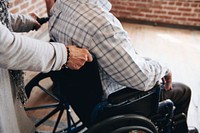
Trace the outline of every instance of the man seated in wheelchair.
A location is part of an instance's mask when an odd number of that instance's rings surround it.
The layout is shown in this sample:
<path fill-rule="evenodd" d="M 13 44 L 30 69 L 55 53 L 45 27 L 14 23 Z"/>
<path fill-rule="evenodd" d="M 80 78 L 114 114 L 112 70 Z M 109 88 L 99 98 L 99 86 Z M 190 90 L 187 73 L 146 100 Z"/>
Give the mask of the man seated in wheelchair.
<path fill-rule="evenodd" d="M 115 16 L 110 13 L 111 5 L 108 0 L 78 0 L 74 1 L 68 0 L 57 0 L 50 12 L 49 28 L 50 32 L 50 36 L 52 40 L 66 44 L 72 44 L 89 49 L 89 51 L 95 55 L 98 65 L 98 70 L 95 70 L 94 66 L 89 63 L 87 67 L 83 68 L 79 71 L 81 74 L 77 76 L 73 73 L 78 73 L 78 71 L 72 72 L 71 75 L 67 68 L 59 72 L 57 79 L 61 82 L 61 86 L 63 86 L 62 93 L 66 98 L 84 124 L 88 127 L 92 125 L 91 118 L 92 113 L 96 107 L 103 101 L 107 100 L 109 96 L 116 92 L 124 90 L 128 92 L 131 90 L 134 91 L 136 90 L 146 92 L 150 91 L 155 86 L 158 81 L 162 80 L 164 84 L 164 89 L 161 89 L 160 94 L 160 101 L 167 99 L 173 101 L 175 107 L 174 114 L 175 116 L 179 114 L 183 113 L 187 116 L 189 106 L 191 97 L 191 89 L 187 86 L 185 84 L 172 82 L 172 74 L 169 68 L 162 64 L 154 60 L 147 58 L 145 58 L 137 54 L 129 38 L 127 33 Z M 101 82 L 98 82 L 98 74 L 100 77 Z M 145 99 L 143 102 L 147 102 Z M 141 105 L 146 103 L 140 103 Z"/>

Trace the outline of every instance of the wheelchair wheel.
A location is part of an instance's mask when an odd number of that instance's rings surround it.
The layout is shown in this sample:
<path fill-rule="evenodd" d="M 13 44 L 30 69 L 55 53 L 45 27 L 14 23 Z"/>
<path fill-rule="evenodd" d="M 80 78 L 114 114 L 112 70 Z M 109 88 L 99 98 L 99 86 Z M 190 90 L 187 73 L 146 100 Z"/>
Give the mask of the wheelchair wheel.
<path fill-rule="evenodd" d="M 27 95 L 29 99 L 27 103 L 24 108 L 30 118 L 35 122 L 36 132 L 41 133 L 45 132 L 46 133 L 48 132 L 59 133 L 63 132 L 68 133 L 76 133 L 84 129 L 84 127 L 76 115 L 71 109 L 69 104 L 60 97 L 59 90 L 60 90 L 58 81 L 53 80 L 54 72 L 50 72 L 48 73 L 40 73 L 33 78 L 25 87 L 25 90 Z"/>
<path fill-rule="evenodd" d="M 143 116 L 134 114 L 125 114 L 127 115 L 122 115 L 111 117 L 100 122 L 96 124 L 87 130 L 86 133 L 158 133 L 157 130 L 157 129 L 153 123 L 147 118 Z"/>

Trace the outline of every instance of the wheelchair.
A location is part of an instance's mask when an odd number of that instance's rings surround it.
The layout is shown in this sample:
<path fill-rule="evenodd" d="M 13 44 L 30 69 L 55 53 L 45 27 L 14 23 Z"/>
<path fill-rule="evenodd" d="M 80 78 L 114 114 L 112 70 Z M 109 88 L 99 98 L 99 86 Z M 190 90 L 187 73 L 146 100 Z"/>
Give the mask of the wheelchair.
<path fill-rule="evenodd" d="M 31 99 L 32 95 L 40 95 L 33 91 L 39 89 L 42 93 L 51 98 L 50 102 L 40 104 L 36 105 L 27 104 L 24 108 L 27 113 L 36 111 L 40 110 L 50 110 L 48 113 L 45 111 L 44 112 L 39 119 L 35 120 L 35 126 L 37 129 L 36 133 L 45 133 L 49 132 L 56 133 L 176 133 L 176 130 L 181 128 L 187 131 L 187 125 L 183 126 L 179 126 L 180 124 L 185 122 L 186 118 L 184 114 L 181 114 L 175 117 L 173 113 L 174 107 L 172 100 L 159 101 L 159 96 L 162 86 L 160 83 L 156 84 L 154 88 L 146 92 L 138 91 L 134 89 L 123 89 L 119 91 L 113 93 L 109 95 L 107 99 L 104 101 L 101 100 L 103 94 L 102 89 L 98 67 L 98 63 L 94 57 L 93 62 L 86 63 L 80 70 L 72 70 L 65 68 L 64 73 L 67 77 L 58 79 L 59 75 L 63 73 L 62 70 L 58 72 L 40 73 L 33 78 L 25 87 L 25 91 L 30 101 L 35 99 Z M 78 88 L 83 87 L 89 94 L 81 98 L 92 102 L 91 98 L 95 104 L 94 104 L 93 108 L 89 113 L 91 116 L 89 120 L 91 122 L 85 124 L 85 121 L 81 121 L 81 118 L 75 114 L 74 115 L 72 110 L 76 108 L 76 107 L 71 106 L 70 100 L 66 98 L 65 94 L 63 90 L 71 88 L 72 93 L 77 93 L 77 99 L 83 95 L 75 90 L 76 86 Z M 44 126 L 47 121 L 51 121 L 51 131 L 46 131 L 45 128 L 40 128 L 43 124 Z M 67 85 L 61 87 L 60 79 L 61 80 Z M 39 101 L 46 99 L 42 95 Z M 49 120 L 54 116 L 54 120 Z M 84 108 L 84 102 L 81 108 Z M 87 111 L 83 113 L 87 113 Z"/>

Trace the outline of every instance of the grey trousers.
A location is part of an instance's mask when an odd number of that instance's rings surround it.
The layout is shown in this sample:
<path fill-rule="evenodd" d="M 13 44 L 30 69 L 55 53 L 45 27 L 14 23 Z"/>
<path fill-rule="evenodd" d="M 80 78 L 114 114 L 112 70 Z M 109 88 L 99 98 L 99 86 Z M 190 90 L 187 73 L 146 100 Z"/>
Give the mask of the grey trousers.
<path fill-rule="evenodd" d="M 172 100 L 176 108 L 174 112 L 175 115 L 181 113 L 185 113 L 186 117 L 187 115 L 189 106 L 191 98 L 191 89 L 186 85 L 182 83 L 173 83 L 172 88 L 173 89 L 169 91 L 161 90 L 161 100 L 169 99 Z"/>

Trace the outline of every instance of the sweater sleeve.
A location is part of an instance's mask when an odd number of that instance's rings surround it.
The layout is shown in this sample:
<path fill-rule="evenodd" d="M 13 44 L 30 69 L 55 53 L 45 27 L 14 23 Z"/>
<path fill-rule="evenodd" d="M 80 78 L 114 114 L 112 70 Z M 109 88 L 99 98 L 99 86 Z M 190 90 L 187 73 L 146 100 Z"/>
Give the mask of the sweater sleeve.
<path fill-rule="evenodd" d="M 34 22 L 37 21 L 31 17 L 32 16 L 20 14 L 15 14 L 9 13 L 9 21 L 14 32 L 27 32 L 32 30 L 34 26 Z"/>
<path fill-rule="evenodd" d="M 40 71 L 47 72 L 51 70 L 60 70 L 63 65 L 66 62 L 67 58 L 67 53 L 64 44 L 56 43 L 51 43 L 45 42 L 27 37 L 22 35 L 10 32 L 1 22 L 0 24 L 0 67 L 7 69 L 36 71 Z"/>

